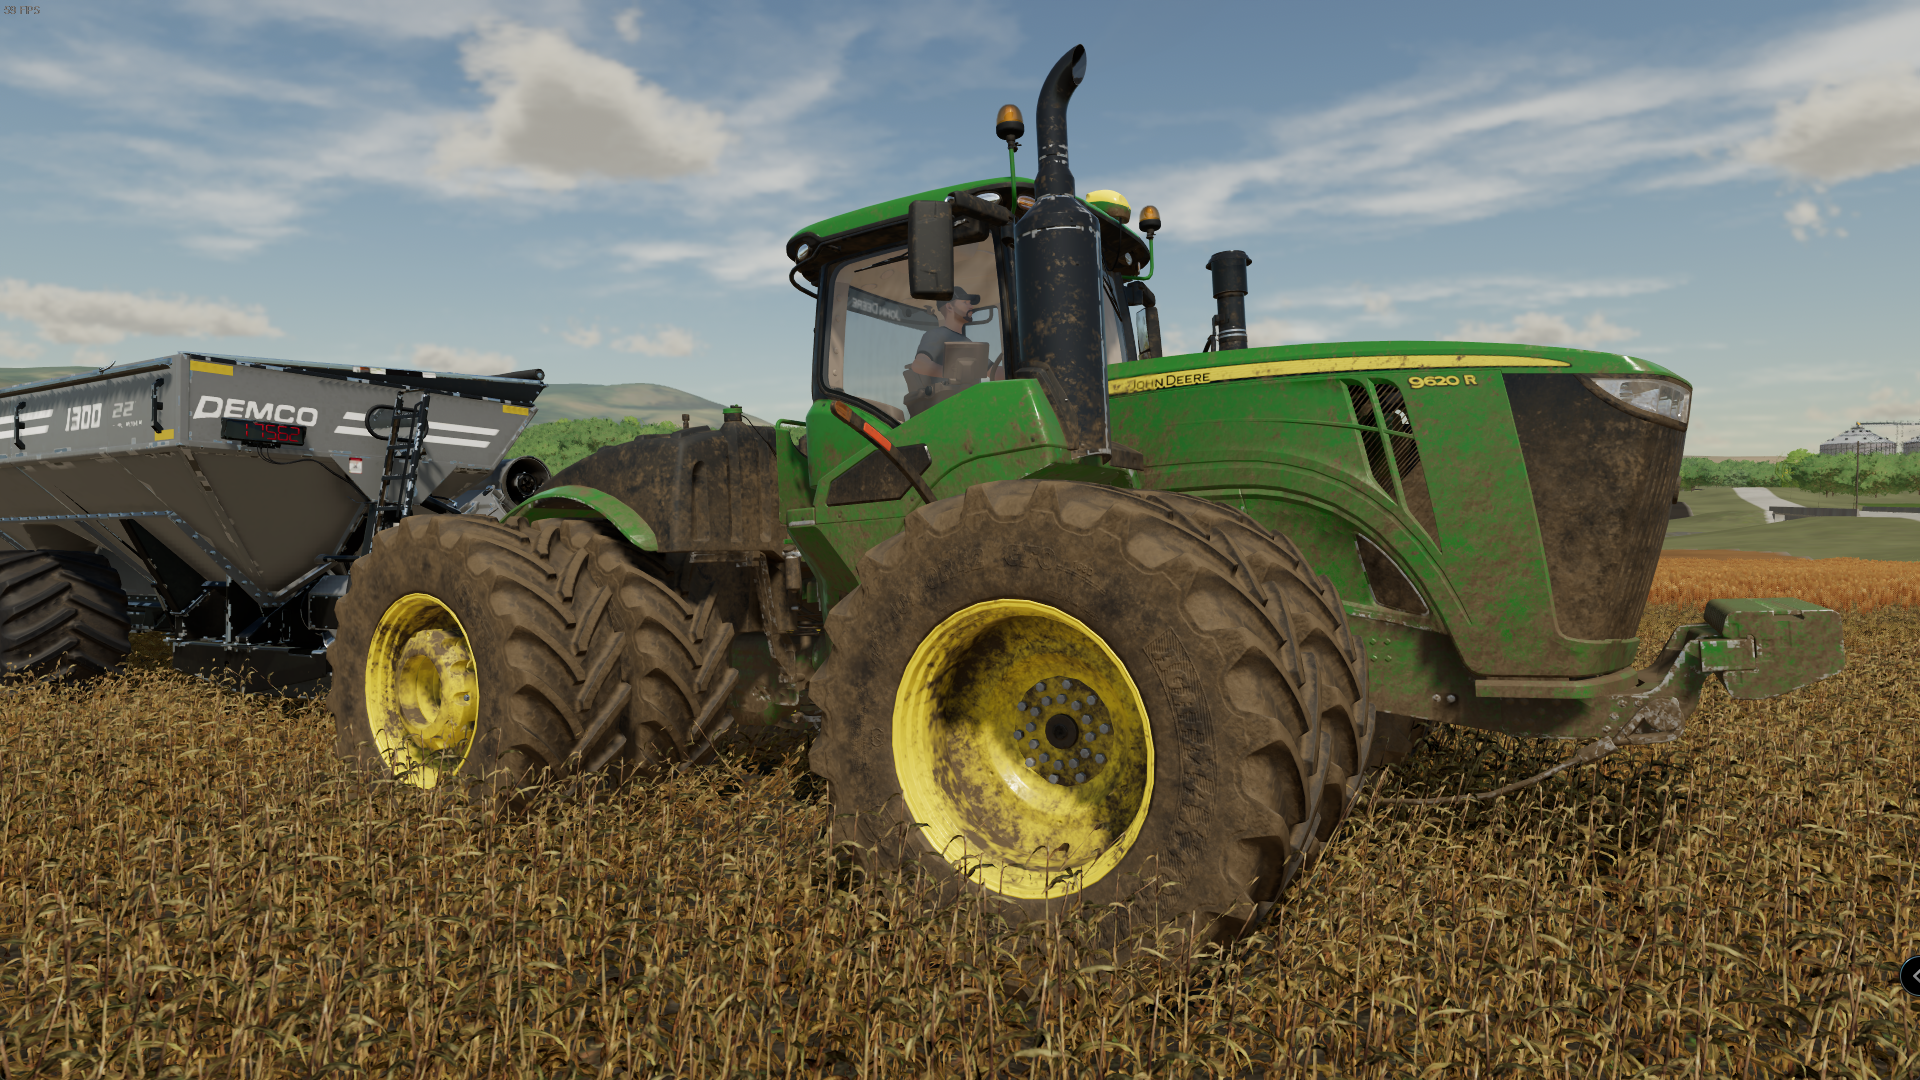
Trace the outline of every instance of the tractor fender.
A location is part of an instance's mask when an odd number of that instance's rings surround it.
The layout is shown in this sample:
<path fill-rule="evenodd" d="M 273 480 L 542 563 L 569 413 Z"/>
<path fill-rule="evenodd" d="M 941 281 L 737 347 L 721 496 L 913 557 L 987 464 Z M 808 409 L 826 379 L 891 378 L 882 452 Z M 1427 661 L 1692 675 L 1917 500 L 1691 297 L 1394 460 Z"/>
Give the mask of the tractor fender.
<path fill-rule="evenodd" d="M 508 524 L 520 517 L 532 521 L 547 518 L 599 518 L 611 523 L 633 546 L 646 551 L 659 551 L 659 543 L 653 528 L 638 513 L 611 494 L 586 486 L 568 485 L 542 490 L 517 506 L 504 518 Z"/>

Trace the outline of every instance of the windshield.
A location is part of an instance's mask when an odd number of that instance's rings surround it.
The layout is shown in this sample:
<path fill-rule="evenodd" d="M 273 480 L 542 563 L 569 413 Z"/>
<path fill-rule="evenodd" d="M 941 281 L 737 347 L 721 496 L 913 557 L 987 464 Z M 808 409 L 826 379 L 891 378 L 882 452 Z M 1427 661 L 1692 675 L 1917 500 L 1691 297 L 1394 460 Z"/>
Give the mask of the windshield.
<path fill-rule="evenodd" d="M 897 248 L 872 253 L 842 265 L 834 274 L 830 303 L 832 314 L 823 379 L 827 386 L 862 399 L 897 421 L 928 410 L 981 381 L 1005 379 L 1002 301 L 992 242 L 979 242 L 955 249 L 955 295 L 951 301 L 916 300 L 908 292 L 905 249 Z"/>

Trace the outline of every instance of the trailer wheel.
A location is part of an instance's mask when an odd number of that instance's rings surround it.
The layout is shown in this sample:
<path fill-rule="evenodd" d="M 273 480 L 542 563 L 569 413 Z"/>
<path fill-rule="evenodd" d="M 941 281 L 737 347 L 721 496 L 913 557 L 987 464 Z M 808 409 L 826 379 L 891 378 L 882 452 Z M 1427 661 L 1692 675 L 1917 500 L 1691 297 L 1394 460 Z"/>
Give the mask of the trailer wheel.
<path fill-rule="evenodd" d="M 336 721 L 339 754 L 351 761 L 427 789 L 458 780 L 500 797 L 539 780 L 651 762 L 660 754 L 652 744 L 660 706 L 657 671 L 635 662 L 643 654 L 621 593 L 642 591 L 627 552 L 591 522 L 552 520 L 508 526 L 475 516 L 412 517 L 376 536 L 371 553 L 356 563 L 347 594 L 338 605 L 340 628 L 328 655 L 335 673 L 330 702 Z M 672 657 L 652 667 L 674 666 Z"/>
<path fill-rule="evenodd" d="M 1051 481 L 1005 481 L 921 509 L 860 561 L 858 586 L 828 617 L 834 651 L 811 685 L 828 716 L 810 762 L 829 782 L 836 842 L 851 844 L 868 868 L 924 866 L 952 892 L 972 889 L 1020 920 L 1044 917 L 1073 902 L 1133 908 L 1136 918 L 1187 921 L 1207 937 L 1237 934 L 1263 917 L 1304 863 L 1329 840 L 1356 795 L 1372 732 L 1365 663 L 1330 581 L 1314 575 L 1295 546 L 1232 510 L 1188 497 Z"/>
<path fill-rule="evenodd" d="M 0 673 L 27 673 L 59 680 L 80 680 L 118 671 L 130 649 L 127 599 L 118 574 L 103 555 L 73 551 L 32 551 L 0 554 Z"/>

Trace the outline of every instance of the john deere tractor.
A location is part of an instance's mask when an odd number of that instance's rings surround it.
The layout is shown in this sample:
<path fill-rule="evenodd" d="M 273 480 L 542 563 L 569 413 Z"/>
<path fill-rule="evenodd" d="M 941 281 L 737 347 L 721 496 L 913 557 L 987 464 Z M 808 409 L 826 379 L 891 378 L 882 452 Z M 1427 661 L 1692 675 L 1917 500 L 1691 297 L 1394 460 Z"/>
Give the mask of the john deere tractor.
<path fill-rule="evenodd" d="M 536 779 L 594 774 L 643 778 L 711 757 L 717 746 L 804 744 L 832 800 L 834 835 L 875 869 L 914 864 L 1024 916 L 1076 901 L 1134 906 L 1231 934 L 1260 919 L 1341 825 L 1368 768 L 1404 755 L 1419 725 L 1442 723 L 1605 746 L 1675 739 L 1712 672 L 1736 698 L 1772 696 L 1840 669 L 1838 616 L 1797 600 L 1717 600 L 1645 670 L 1633 670 L 1638 626 L 1675 494 L 1692 388 L 1670 371 L 1631 356 L 1532 346 L 1410 341 L 1246 348 L 1247 256 L 1226 250 L 1209 262 L 1219 312 L 1205 353 L 1162 357 L 1151 289 L 1153 207 L 1139 218 L 1114 193 L 1076 196 L 1065 119 L 1087 57 L 1075 47 L 1048 73 L 1035 112 L 1039 170 L 935 189 L 828 219 L 791 238 L 792 280 L 816 305 L 809 415 L 763 427 L 733 408 L 720 426 L 643 436 L 565 468 L 504 520 L 420 513 L 379 534 L 339 604 L 332 701 L 342 755 L 421 787 L 466 783 L 505 795 Z M 1026 126 L 1010 105 L 996 130 L 1012 151 Z"/>

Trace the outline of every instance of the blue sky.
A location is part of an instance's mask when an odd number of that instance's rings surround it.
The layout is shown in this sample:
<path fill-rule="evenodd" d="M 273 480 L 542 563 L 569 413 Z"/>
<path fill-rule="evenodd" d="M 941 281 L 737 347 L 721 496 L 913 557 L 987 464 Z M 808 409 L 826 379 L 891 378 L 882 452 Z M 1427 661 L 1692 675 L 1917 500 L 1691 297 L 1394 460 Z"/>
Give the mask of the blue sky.
<path fill-rule="evenodd" d="M 124 362 L 191 348 L 334 362 L 490 370 L 543 366 L 553 381 L 666 383 L 767 416 L 802 415 L 813 307 L 785 283 L 784 238 L 812 221 L 889 197 L 999 172 L 1006 157 L 991 128 L 1000 103 L 1031 107 L 1042 74 L 1068 46 L 1087 44 L 1090 70 L 1069 117 L 1079 190 L 1110 187 L 1164 212 L 1155 288 L 1172 345 L 1198 346 L 1212 308 L 1203 264 L 1215 249 L 1249 251 L 1254 343 L 1435 337 L 1580 345 L 1649 356 L 1697 384 L 1690 454 L 1767 454 L 1815 444 L 1858 419 L 1920 419 L 1920 367 L 1910 326 L 1920 225 L 1920 4 L 1789 3 L 1068 5 L 654 4 L 237 0 L 83 4 L 48 0 L 0 25 L 0 366 Z"/>

